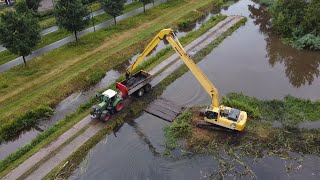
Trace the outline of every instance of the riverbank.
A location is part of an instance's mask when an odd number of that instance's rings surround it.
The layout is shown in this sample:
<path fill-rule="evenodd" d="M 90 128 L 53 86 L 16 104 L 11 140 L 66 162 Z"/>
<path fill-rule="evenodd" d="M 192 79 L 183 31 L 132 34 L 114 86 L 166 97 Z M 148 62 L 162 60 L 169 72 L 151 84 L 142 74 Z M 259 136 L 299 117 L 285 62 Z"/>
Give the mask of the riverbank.
<path fill-rule="evenodd" d="M 272 21 L 270 21 L 271 26 L 273 31 L 277 32 L 282 37 L 282 41 L 287 44 L 291 46 L 300 50 L 307 49 L 316 51 L 320 51 L 320 31 L 319 29 L 320 25 L 319 21 L 315 20 L 320 17 L 318 17 L 320 5 L 319 1 L 315 0 L 305 1 L 286 1 L 264 0 L 258 0 L 262 5 L 267 6 L 268 11 L 272 17 Z"/>
<path fill-rule="evenodd" d="M 251 158 L 255 159 L 267 156 L 274 156 L 283 159 L 293 159 L 297 158 L 297 153 L 301 156 L 313 155 L 318 156 L 320 155 L 319 145 L 320 129 L 315 129 L 311 130 L 305 129 L 299 129 L 290 124 L 282 128 L 275 128 L 270 120 L 263 120 L 258 117 L 253 117 L 251 113 L 253 107 L 256 107 L 256 102 L 268 104 L 276 104 L 275 107 L 282 103 L 286 104 L 287 99 L 274 101 L 264 101 L 260 100 L 240 94 L 233 93 L 224 98 L 224 103 L 229 106 L 238 104 L 250 104 L 252 107 L 248 106 L 241 106 L 243 111 L 248 111 L 249 118 L 245 130 L 241 132 L 231 131 L 221 129 L 219 130 L 212 130 L 204 129 L 193 126 L 198 121 L 204 119 L 199 114 L 199 110 L 204 107 L 196 107 L 188 109 L 169 126 L 165 128 L 167 155 L 174 156 L 170 152 L 178 148 L 186 154 L 198 155 L 200 154 L 213 155 L 220 165 L 218 171 L 211 175 L 223 178 L 234 169 L 240 173 L 249 173 L 243 175 L 246 177 L 254 177 L 255 174 L 251 167 L 245 163 L 246 159 Z M 276 108 L 276 111 L 269 111 L 269 116 L 274 117 L 280 114 L 286 114 L 289 112 L 285 109 L 280 109 Z M 313 109 L 319 108 L 319 102 L 304 101 L 300 99 L 299 101 L 305 103 L 305 105 L 314 106 L 314 102 L 318 104 Z M 300 112 L 308 114 L 305 109 Z M 229 104 L 230 101 L 237 102 Z M 300 122 L 304 121 L 303 118 Z"/>

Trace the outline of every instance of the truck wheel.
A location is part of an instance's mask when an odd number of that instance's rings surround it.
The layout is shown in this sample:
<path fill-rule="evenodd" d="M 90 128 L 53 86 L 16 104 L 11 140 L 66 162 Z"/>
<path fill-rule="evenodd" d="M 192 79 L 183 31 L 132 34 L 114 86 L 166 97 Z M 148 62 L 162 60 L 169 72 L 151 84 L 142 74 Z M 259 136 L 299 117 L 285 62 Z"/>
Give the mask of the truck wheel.
<path fill-rule="evenodd" d="M 101 115 L 101 119 L 106 122 L 110 119 L 111 115 L 109 112 L 110 111 L 104 111 Z"/>
<path fill-rule="evenodd" d="M 138 98 L 139 97 L 142 97 L 143 96 L 145 91 L 144 92 L 144 88 L 140 88 L 137 93 Z"/>
<path fill-rule="evenodd" d="M 145 85 L 144 89 L 146 93 L 150 92 L 151 90 L 151 84 L 147 83 L 149 84 Z"/>
<path fill-rule="evenodd" d="M 235 122 L 234 124 L 233 122 L 230 126 L 230 129 L 235 130 L 236 126 Z"/>
<path fill-rule="evenodd" d="M 123 101 L 121 100 L 116 104 L 115 108 L 117 112 L 121 111 L 123 108 Z"/>

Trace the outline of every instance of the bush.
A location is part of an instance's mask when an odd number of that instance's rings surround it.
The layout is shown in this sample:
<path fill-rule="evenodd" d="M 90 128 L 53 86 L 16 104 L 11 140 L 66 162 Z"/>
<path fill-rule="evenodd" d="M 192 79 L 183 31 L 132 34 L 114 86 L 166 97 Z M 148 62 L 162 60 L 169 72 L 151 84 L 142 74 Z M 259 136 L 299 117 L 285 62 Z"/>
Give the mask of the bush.
<path fill-rule="evenodd" d="M 272 24 L 276 32 L 280 34 L 283 37 L 292 41 L 292 46 L 301 49 L 307 48 L 317 50 L 319 49 L 320 25 L 319 17 L 320 11 L 320 1 L 318 0 L 304 1 L 306 0 L 277 0 L 274 4 L 271 9 L 272 20 Z M 265 2 L 264 0 L 260 1 Z"/>
<path fill-rule="evenodd" d="M 39 18 L 41 20 L 51 17 L 54 15 L 54 10 L 46 10 L 48 11 L 38 12 L 34 15 Z"/>
<path fill-rule="evenodd" d="M 297 39 L 292 42 L 293 47 L 300 49 L 304 49 L 306 48 L 316 50 L 320 50 L 320 36 L 316 36 L 312 34 L 307 34 Z"/>

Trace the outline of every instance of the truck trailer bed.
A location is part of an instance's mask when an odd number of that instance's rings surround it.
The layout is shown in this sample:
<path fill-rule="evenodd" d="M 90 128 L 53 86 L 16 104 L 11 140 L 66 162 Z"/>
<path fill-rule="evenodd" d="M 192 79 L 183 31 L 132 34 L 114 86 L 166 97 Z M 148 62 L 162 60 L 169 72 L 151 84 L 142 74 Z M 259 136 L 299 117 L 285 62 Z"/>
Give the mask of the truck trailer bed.
<path fill-rule="evenodd" d="M 146 72 L 142 71 L 140 71 L 131 76 L 129 80 L 124 80 L 120 82 L 117 83 L 117 88 L 119 89 L 123 88 L 123 85 L 126 89 L 127 93 L 127 95 L 130 95 L 136 92 L 140 89 L 144 87 L 146 85 L 151 82 L 152 78 L 151 75 Z"/>

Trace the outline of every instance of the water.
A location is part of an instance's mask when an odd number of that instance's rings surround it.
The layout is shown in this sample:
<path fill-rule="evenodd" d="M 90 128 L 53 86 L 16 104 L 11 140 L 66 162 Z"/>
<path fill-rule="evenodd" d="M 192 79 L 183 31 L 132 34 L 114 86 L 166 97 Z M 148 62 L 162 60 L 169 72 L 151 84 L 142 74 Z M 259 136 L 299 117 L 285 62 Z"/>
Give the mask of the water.
<path fill-rule="evenodd" d="M 301 52 L 282 44 L 278 37 L 269 30 L 268 17 L 257 4 L 249 0 L 242 0 L 221 12 L 225 14 L 239 14 L 250 18 L 247 23 L 229 37 L 198 64 L 211 81 L 213 81 L 223 95 L 229 92 L 243 92 L 249 95 L 267 99 L 276 98 L 281 98 L 285 95 L 289 94 L 303 98 L 318 99 L 320 94 L 319 87 L 319 53 L 305 51 Z M 163 129 L 168 123 L 148 114 L 144 114 L 133 121 L 134 126 L 125 123 L 115 135 L 111 134 L 95 146 L 78 168 L 70 179 L 207 179 L 218 178 L 219 170 L 223 169 L 213 157 L 201 155 L 193 156 L 179 156 L 183 152 L 176 153 L 173 159 L 159 156 L 163 151 L 164 144 Z M 312 155 L 302 156 L 292 152 L 293 159 L 283 159 L 279 157 L 266 155 L 261 158 L 246 157 L 241 159 L 254 173 L 246 175 L 245 168 L 239 164 L 226 173 L 226 179 L 242 178 L 249 179 L 253 178 L 262 179 L 300 179 L 304 178 L 313 179 L 320 179 L 320 157 Z M 211 103 L 209 98 L 189 71 L 188 72 L 167 87 L 162 96 L 184 106 L 204 105 Z"/>
<path fill-rule="evenodd" d="M 108 71 L 103 79 L 97 84 L 85 91 L 76 92 L 72 94 L 62 101 L 56 106 L 54 115 L 49 119 L 45 121 L 41 121 L 37 126 L 39 128 L 35 129 L 34 128 L 25 131 L 21 134 L 17 135 L 15 139 L 0 145 L 1 154 L 0 156 L 0 160 L 5 158 L 6 156 L 15 151 L 24 145 L 28 143 L 40 133 L 40 131 L 46 130 L 60 120 L 65 118 L 69 114 L 74 111 L 82 104 L 86 102 L 93 96 L 100 91 L 111 85 L 121 74 L 125 73 L 126 68 L 131 64 L 138 58 L 140 54 L 136 54 L 136 55 L 113 70 Z M 179 30 L 175 32 L 177 37 L 181 37 L 185 35 L 189 32 L 197 30 L 214 15 L 217 14 L 216 9 L 211 10 L 213 11 L 207 13 L 204 17 L 193 24 L 189 29 Z M 147 56 L 146 60 L 153 56 L 161 50 L 169 46 L 169 45 L 162 42 Z"/>
<path fill-rule="evenodd" d="M 237 3 L 226 10 L 221 10 L 224 15 L 240 14 L 249 17 L 248 21 L 245 26 L 240 28 L 203 59 L 198 65 L 204 73 L 214 84 L 219 89 L 220 95 L 224 95 L 230 92 L 242 92 L 251 96 L 267 99 L 280 99 L 289 94 L 295 96 L 314 100 L 320 98 L 320 80 L 319 76 L 320 52 L 299 51 L 283 44 L 276 35 L 272 34 L 268 27 L 269 18 L 263 10 L 256 4 L 248 0 L 244 0 Z M 163 94 L 163 96 L 173 101 L 185 106 L 203 105 L 210 103 L 210 98 L 190 72 L 189 71 L 169 86 Z M 255 5 L 255 8 L 247 5 Z"/>
<path fill-rule="evenodd" d="M 0 160 L 4 159 L 6 157 L 13 152 L 19 149 L 21 146 L 22 145 L 29 143 L 31 140 L 32 139 L 38 135 L 41 131 L 40 132 L 38 128 L 38 130 L 34 128 L 31 128 L 19 134 L 21 135 L 14 137 L 16 138 L 8 142 L 4 143 L 0 145 Z"/>
<path fill-rule="evenodd" d="M 160 130 L 168 123 L 145 113 L 135 121 L 133 125 L 125 124 L 121 128 L 117 133 L 111 134 L 99 143 L 97 144 L 96 148 L 92 149 L 87 158 L 81 165 L 81 166 L 70 179 L 143 179 L 170 179 L 171 177 L 175 177 L 175 179 L 199 179 L 198 177 L 206 174 L 215 169 L 218 165 L 213 161 L 212 157 L 206 156 L 201 156 L 178 159 L 170 159 L 161 157 L 164 148 L 163 131 Z M 154 131 L 154 129 L 159 127 L 160 131 Z"/>

